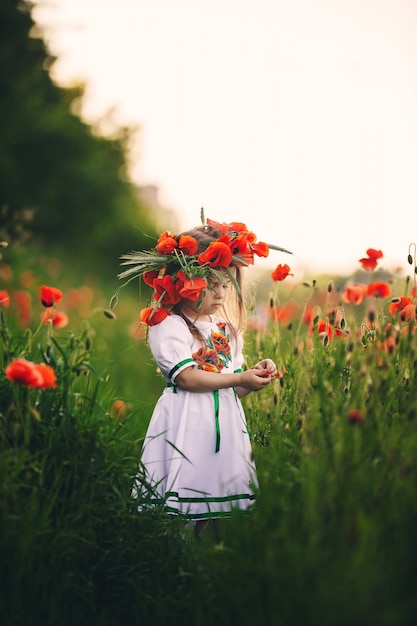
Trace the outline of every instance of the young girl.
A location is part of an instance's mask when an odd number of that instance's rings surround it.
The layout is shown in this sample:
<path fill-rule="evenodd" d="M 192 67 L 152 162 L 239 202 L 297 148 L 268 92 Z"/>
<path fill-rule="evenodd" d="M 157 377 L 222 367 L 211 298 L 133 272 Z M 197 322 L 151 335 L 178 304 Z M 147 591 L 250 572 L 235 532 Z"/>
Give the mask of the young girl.
<path fill-rule="evenodd" d="M 242 340 L 245 312 L 242 290 L 242 267 L 252 263 L 255 255 L 264 256 L 268 255 L 268 245 L 256 242 L 256 237 L 242 223 L 220 224 L 207 219 L 207 224 L 178 236 L 165 232 L 159 238 L 155 250 L 125 256 L 126 264 L 135 264 L 134 268 L 122 273 L 122 277 L 140 274 L 154 290 L 155 305 L 141 311 L 141 320 L 149 325 L 149 346 L 167 384 L 155 407 L 145 438 L 141 461 L 145 474 L 137 477 L 134 493 L 139 499 L 139 509 L 157 505 L 167 512 L 195 522 L 230 516 L 232 509 L 247 510 L 254 501 L 257 484 L 255 465 L 252 459 L 250 437 L 240 398 L 248 393 L 263 389 L 277 376 L 276 364 L 270 359 L 263 359 L 254 367 L 243 372 Z"/>

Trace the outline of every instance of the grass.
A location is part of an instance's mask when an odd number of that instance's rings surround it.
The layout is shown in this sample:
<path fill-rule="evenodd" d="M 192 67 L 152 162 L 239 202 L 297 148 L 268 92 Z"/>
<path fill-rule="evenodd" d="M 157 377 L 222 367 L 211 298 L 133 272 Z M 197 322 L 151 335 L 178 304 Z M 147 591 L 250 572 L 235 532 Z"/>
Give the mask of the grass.
<path fill-rule="evenodd" d="M 389 311 L 391 299 L 367 299 L 359 306 L 343 302 L 342 290 L 314 285 L 301 288 L 297 299 L 280 284 L 265 298 L 264 317 L 246 335 L 247 363 L 266 356 L 276 359 L 281 376 L 273 385 L 244 399 L 261 487 L 251 516 L 237 516 L 224 523 L 222 543 L 196 542 L 179 521 L 166 519 L 160 512 L 139 515 L 130 492 L 147 423 L 162 386 L 143 339 L 131 339 L 127 330 L 133 316 L 131 300 L 113 321 L 100 314 L 71 320 L 70 330 L 36 325 L 36 308 L 27 327 L 18 325 L 14 308 L 2 310 L 0 398 L 0 547 L 1 577 L 0 612 L 4 626 L 47 626 L 173 624 L 200 626 L 264 623 L 282 625 L 352 625 L 410 626 L 415 623 L 417 571 L 417 402 L 415 313 L 409 320 Z M 58 388 L 40 390 L 10 383 L 2 372 L 5 365 L 21 354 L 35 362 L 47 362 L 58 374 Z M 277 321 L 277 306 L 295 299 L 290 319 Z M 392 283 L 392 296 L 403 296 L 404 286 Z M 114 411 L 114 400 L 122 400 L 122 412 Z"/>

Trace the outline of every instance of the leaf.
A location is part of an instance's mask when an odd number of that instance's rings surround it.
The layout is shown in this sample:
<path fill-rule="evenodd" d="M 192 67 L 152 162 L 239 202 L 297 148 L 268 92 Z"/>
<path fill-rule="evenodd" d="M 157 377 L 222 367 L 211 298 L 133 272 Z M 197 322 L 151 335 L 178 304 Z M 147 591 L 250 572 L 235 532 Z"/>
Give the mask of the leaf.
<path fill-rule="evenodd" d="M 99 381 L 104 381 L 104 377 L 88 362 L 86 361 L 82 361 L 79 365 L 79 367 L 83 368 L 90 371 L 90 372 L 94 374 Z"/>

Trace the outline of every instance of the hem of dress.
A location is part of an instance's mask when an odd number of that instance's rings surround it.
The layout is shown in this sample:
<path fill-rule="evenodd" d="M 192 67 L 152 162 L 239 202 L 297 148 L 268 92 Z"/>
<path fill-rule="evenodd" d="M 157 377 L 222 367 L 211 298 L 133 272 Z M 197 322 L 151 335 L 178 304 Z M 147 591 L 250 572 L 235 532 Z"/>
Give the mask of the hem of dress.
<path fill-rule="evenodd" d="M 180 497 L 174 492 L 170 492 L 163 498 L 140 498 L 138 510 L 144 511 L 157 508 L 162 512 L 170 515 L 174 515 L 182 519 L 191 520 L 223 518 L 229 518 L 236 514 L 249 514 L 255 502 L 256 498 L 254 494 L 236 494 L 232 496 L 212 497 Z M 181 510 L 187 505 L 198 504 L 207 506 L 207 510 L 199 513 L 195 512 Z M 212 505 L 222 503 L 230 503 L 230 508 L 226 510 L 209 510 Z M 241 508 L 238 504 L 242 504 L 242 500 L 246 506 Z M 167 503 L 169 499 L 175 499 L 171 504 Z M 232 505 L 236 502 L 236 506 Z"/>

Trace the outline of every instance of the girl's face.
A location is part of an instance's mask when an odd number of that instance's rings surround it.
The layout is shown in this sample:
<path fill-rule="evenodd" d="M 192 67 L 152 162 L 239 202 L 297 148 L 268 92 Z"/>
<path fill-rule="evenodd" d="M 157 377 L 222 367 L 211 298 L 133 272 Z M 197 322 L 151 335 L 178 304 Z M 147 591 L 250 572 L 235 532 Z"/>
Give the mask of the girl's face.
<path fill-rule="evenodd" d="M 211 318 L 211 315 L 215 315 L 224 304 L 226 300 L 230 286 L 230 281 L 221 281 L 214 279 L 210 281 L 209 286 L 205 291 L 201 304 L 199 306 L 199 301 L 194 301 L 186 299 L 182 300 L 182 311 L 190 317 L 194 317 L 196 316 L 204 321 Z"/>

